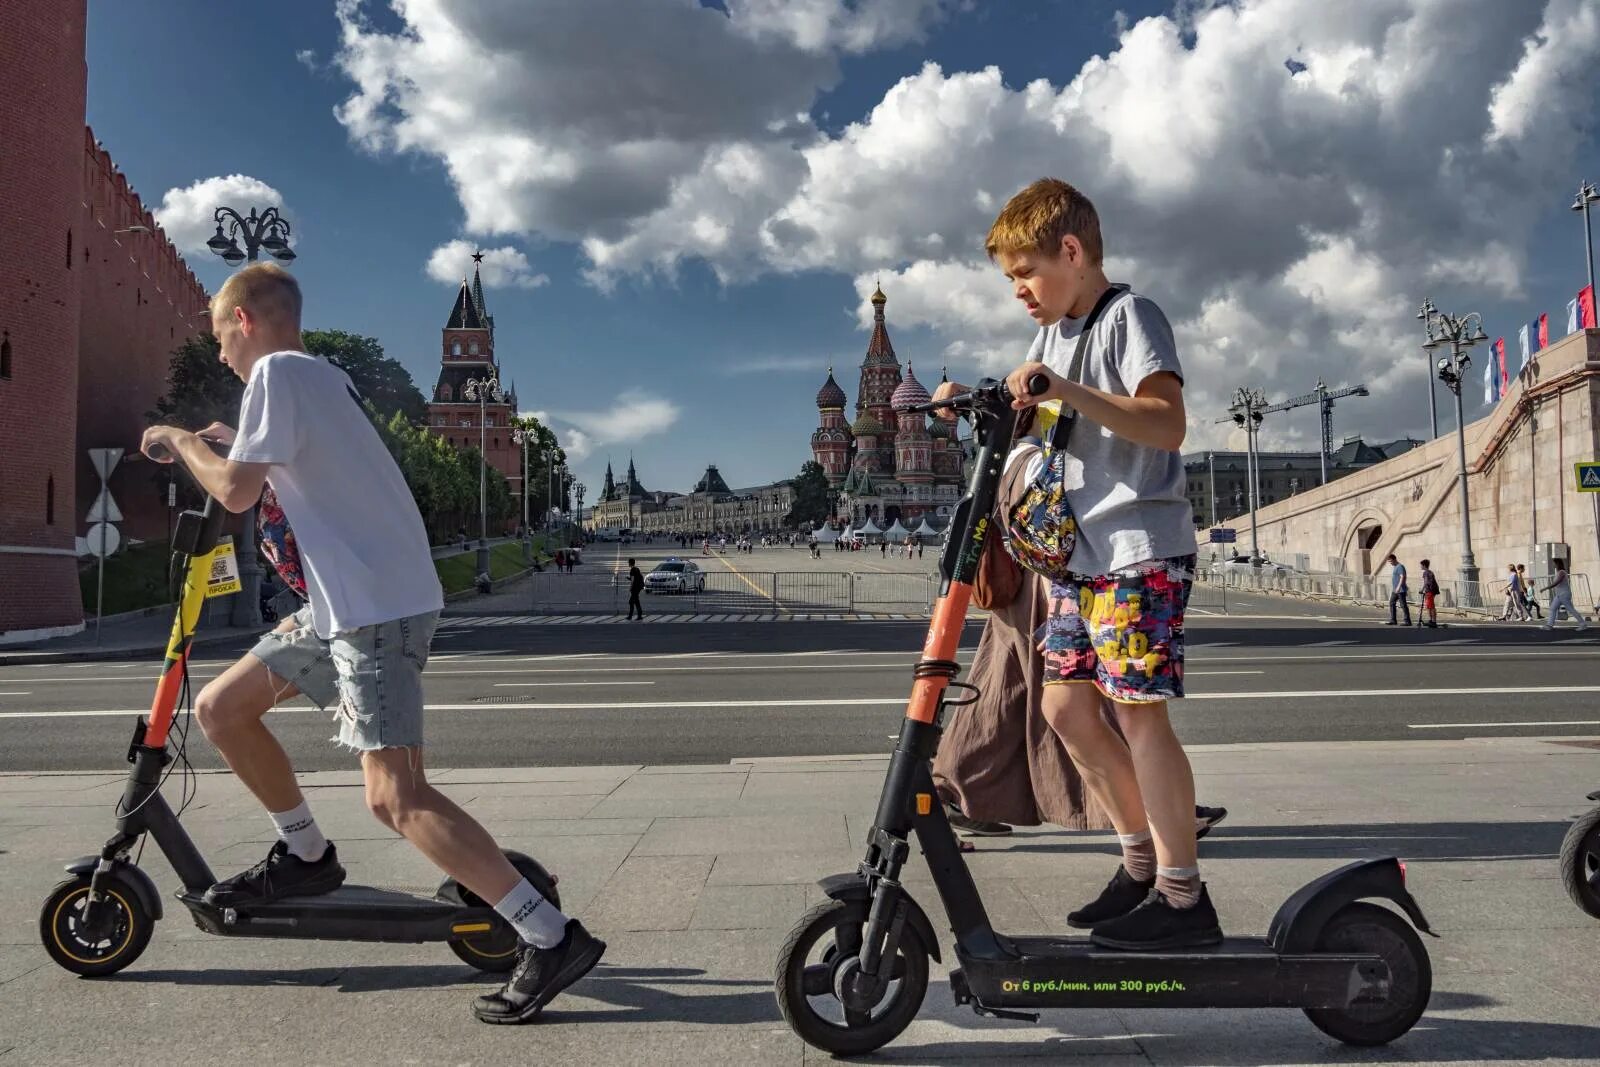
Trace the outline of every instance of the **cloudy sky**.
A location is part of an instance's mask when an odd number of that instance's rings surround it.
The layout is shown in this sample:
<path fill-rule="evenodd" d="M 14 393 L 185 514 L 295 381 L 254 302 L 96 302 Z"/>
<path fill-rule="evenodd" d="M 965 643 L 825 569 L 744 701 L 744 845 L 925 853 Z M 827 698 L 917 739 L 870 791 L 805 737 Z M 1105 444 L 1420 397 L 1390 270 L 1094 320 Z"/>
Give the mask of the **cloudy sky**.
<path fill-rule="evenodd" d="M 1339 405 L 1335 430 L 1380 440 L 1428 433 L 1428 395 L 1416 308 L 1426 296 L 1448 311 L 1479 310 L 1514 351 L 1517 326 L 1545 310 L 1556 338 L 1585 273 L 1581 226 L 1568 208 L 1580 179 L 1600 179 L 1594 108 L 1600 97 L 1600 0 L 1060 0 L 341 0 L 335 3 L 90 2 L 89 121 L 212 289 L 227 269 L 202 249 L 213 204 L 279 204 L 294 223 L 309 326 L 375 334 L 428 392 L 453 291 L 480 247 L 504 376 L 562 435 L 589 485 L 633 454 L 647 486 L 686 489 L 711 462 L 737 487 L 793 475 L 807 455 L 816 391 L 831 363 L 853 403 L 875 281 L 881 279 L 895 348 L 925 382 L 1008 370 L 1028 349 L 1030 325 L 979 248 L 989 222 L 1011 192 L 1039 175 L 1066 177 L 1094 198 L 1103 219 L 1110 274 L 1158 300 L 1174 322 L 1188 373 L 1189 449 L 1227 443 L 1214 420 L 1238 385 L 1258 385 L 1274 398 L 1364 381 L 1374 395 Z M 1300 447 L 1316 438 L 1314 407 L 1267 423 L 1267 443 Z M 1468 418 L 1484 408 L 1475 384 Z"/>

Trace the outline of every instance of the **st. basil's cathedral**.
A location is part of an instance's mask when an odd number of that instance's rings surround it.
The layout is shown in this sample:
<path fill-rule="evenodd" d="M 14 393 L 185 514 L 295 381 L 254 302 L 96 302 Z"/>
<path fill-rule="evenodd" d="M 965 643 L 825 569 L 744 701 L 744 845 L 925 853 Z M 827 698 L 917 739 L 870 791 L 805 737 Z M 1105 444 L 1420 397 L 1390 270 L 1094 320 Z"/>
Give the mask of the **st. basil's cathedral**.
<path fill-rule="evenodd" d="M 898 521 L 909 529 L 926 517 L 932 527 L 941 527 L 962 494 L 962 451 L 955 437 L 955 423 L 941 418 L 904 412 L 903 408 L 928 402 L 931 396 L 907 364 L 904 375 L 889 338 L 885 318 L 886 296 L 879 287 L 872 295 L 874 325 L 860 373 L 854 421 L 845 421 L 846 394 L 833 377 L 832 368 L 816 399 L 822 419 L 811 439 L 812 452 L 838 497 L 835 519 L 858 526 L 870 519 L 883 529 Z"/>

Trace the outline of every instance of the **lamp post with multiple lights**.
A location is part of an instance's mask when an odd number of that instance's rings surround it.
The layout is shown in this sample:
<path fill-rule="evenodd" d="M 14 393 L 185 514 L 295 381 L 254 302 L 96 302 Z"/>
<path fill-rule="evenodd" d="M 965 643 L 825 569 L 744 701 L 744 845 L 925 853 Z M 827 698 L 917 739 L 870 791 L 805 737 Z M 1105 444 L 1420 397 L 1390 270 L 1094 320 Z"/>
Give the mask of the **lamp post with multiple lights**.
<path fill-rule="evenodd" d="M 1480 576 L 1472 548 L 1464 428 L 1462 389 L 1471 361 L 1467 349 L 1488 339 L 1482 327 L 1481 315 L 1475 311 L 1459 317 L 1440 312 L 1429 300 L 1425 300 L 1417 316 L 1424 323 L 1428 340 L 1423 347 L 1431 352 L 1447 345 L 1451 353 L 1437 360 L 1437 376 L 1453 394 L 1457 416 L 1458 468 L 1462 525 L 1462 552 L 1460 569 L 1463 603 L 1476 607 L 1481 601 L 1478 585 Z"/>

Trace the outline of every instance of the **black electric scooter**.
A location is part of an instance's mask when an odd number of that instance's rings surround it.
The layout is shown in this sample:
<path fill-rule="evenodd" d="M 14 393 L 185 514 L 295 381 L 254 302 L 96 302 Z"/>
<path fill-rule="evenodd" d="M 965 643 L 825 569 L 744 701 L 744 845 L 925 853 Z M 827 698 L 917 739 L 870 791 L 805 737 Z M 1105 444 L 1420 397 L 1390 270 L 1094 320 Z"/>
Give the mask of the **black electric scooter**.
<path fill-rule="evenodd" d="M 1084 937 L 1007 935 L 994 930 L 937 795 L 930 770 L 946 710 L 971 704 L 979 693 L 958 680 L 955 655 L 984 542 L 1005 457 L 1012 444 L 1015 416 L 1005 384 L 987 380 L 948 405 L 972 417 L 979 448 L 967 492 L 955 511 L 941 561 L 941 587 L 901 731 L 890 761 L 864 860 L 857 871 L 821 880 L 827 899 L 799 919 L 782 948 L 776 966 L 776 995 L 784 1018 L 804 1041 L 831 1054 L 869 1053 L 896 1038 L 918 1013 L 928 983 L 930 958 L 942 960 L 932 923 L 899 880 L 915 832 L 955 936 L 955 968 L 948 977 L 955 1000 L 988 1017 L 1035 1021 L 1040 1008 L 1286 1007 L 1303 1009 L 1319 1029 L 1351 1045 L 1381 1045 L 1407 1032 L 1426 1009 L 1431 989 L 1431 964 L 1415 928 L 1432 933 L 1404 881 L 1405 867 L 1393 858 L 1352 863 L 1303 886 L 1280 907 L 1265 938 L 1230 937 L 1215 947 L 1140 954 L 1103 950 Z M 1389 900 L 1408 917 L 1372 902 Z M 1041 375 L 1029 384 L 1036 393 L 1046 387 Z M 929 412 L 939 405 L 925 404 L 907 410 Z M 947 700 L 951 688 L 966 695 Z"/>
<path fill-rule="evenodd" d="M 1562 881 L 1575 903 L 1589 915 L 1600 918 L 1600 807 L 1596 807 L 1577 819 L 1566 833 L 1560 850 L 1559 861 Z M 1587 795 L 1588 800 L 1600 801 L 1600 789 Z"/>
<path fill-rule="evenodd" d="M 209 496 L 202 512 L 184 511 L 172 538 L 174 565 L 185 579 L 150 717 L 138 719 L 126 757 L 132 765 L 125 790 L 116 807 L 116 831 L 98 855 L 85 856 L 65 865 L 71 877 L 57 885 L 45 899 L 38 921 L 46 953 L 65 969 L 89 978 L 114 974 L 141 956 L 164 909 L 154 880 L 129 857 L 148 833 L 184 884 L 177 896 L 201 930 L 224 936 L 417 943 L 444 940 L 465 963 L 486 972 L 509 972 L 517 961 L 518 938 L 492 907 L 450 878 L 432 894 L 347 884 L 329 893 L 234 908 L 208 905 L 203 894 L 217 880 L 189 836 L 161 791 L 176 762 L 186 765 L 187 718 L 174 729 L 178 703 L 189 694 L 187 670 L 191 642 L 213 572 L 213 557 L 232 551 L 225 543 L 218 552 L 220 531 L 226 511 Z M 532 858 L 508 850 L 506 856 L 537 890 L 559 907 L 556 879 Z M 169 750 L 169 737 L 176 732 L 176 754 Z"/>

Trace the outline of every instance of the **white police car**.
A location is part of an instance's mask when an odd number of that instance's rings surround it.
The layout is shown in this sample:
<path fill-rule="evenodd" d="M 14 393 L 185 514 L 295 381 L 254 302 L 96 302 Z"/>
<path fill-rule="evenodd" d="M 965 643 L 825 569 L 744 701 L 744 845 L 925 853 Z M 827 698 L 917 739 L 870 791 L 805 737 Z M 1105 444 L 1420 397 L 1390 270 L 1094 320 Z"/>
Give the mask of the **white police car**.
<path fill-rule="evenodd" d="M 705 575 L 694 562 L 677 558 L 667 558 L 645 577 L 645 591 L 656 593 L 676 592 L 680 593 L 701 592 L 705 589 Z"/>

